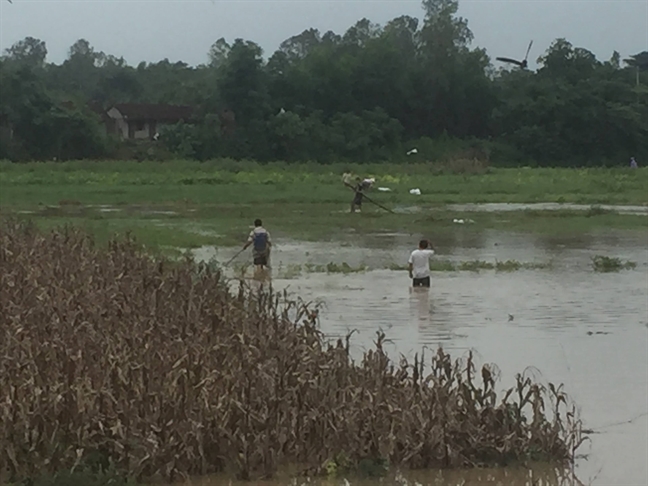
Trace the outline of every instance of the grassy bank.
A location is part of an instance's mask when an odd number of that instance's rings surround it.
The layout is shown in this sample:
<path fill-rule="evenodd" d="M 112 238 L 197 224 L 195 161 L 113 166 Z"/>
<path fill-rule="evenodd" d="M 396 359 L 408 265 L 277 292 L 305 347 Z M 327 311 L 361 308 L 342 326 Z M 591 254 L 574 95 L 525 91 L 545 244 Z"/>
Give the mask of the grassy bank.
<path fill-rule="evenodd" d="M 349 165 L 296 164 L 274 163 L 261 165 L 253 162 L 224 160 L 204 163 L 181 161 L 160 163 L 127 161 L 119 162 L 93 162 L 87 161 L 56 163 L 0 164 L 0 184 L 3 188 L 2 204 L 13 206 L 44 204 L 53 205 L 62 200 L 74 200 L 86 204 L 156 204 L 183 201 L 198 204 L 332 203 L 349 200 L 349 191 L 340 184 L 340 175 L 346 170 L 377 178 L 377 185 L 391 188 L 393 192 L 380 194 L 381 201 L 392 204 L 432 204 L 498 202 L 564 202 L 588 204 L 648 204 L 648 169 L 500 169 L 490 169 L 479 166 L 418 164 L 404 165 L 385 164 Z M 412 188 L 420 188 L 422 196 L 412 196 L 407 192 Z"/>
<path fill-rule="evenodd" d="M 89 162 L 0 164 L 0 213 L 32 218 L 43 228 L 71 222 L 94 234 L 101 241 L 107 241 L 110 235 L 130 231 L 143 243 L 152 247 L 192 248 L 207 244 L 230 245 L 242 241 L 255 217 L 262 217 L 277 237 L 312 240 L 337 238 L 341 233 L 356 232 L 396 231 L 413 234 L 432 234 L 445 231 L 477 231 L 487 228 L 507 230 L 565 233 L 609 229 L 647 228 L 648 217 L 640 215 L 619 215 L 593 207 L 590 211 L 521 211 L 507 214 L 444 210 L 442 205 L 450 203 L 509 202 L 566 202 L 584 204 L 648 204 L 648 169 L 488 169 L 477 166 L 437 166 L 428 164 L 347 166 L 260 164 L 226 161 L 202 163 L 181 161 L 164 163 L 110 162 Z M 377 177 L 376 187 L 390 187 L 390 192 L 373 191 L 370 196 L 397 213 L 392 215 L 366 202 L 362 214 L 347 214 L 352 193 L 341 184 L 340 172 L 350 169 L 357 173 Z M 474 221 L 461 227 L 452 221 L 458 218 Z M 410 188 L 419 188 L 422 193 L 419 197 L 409 193 Z"/>

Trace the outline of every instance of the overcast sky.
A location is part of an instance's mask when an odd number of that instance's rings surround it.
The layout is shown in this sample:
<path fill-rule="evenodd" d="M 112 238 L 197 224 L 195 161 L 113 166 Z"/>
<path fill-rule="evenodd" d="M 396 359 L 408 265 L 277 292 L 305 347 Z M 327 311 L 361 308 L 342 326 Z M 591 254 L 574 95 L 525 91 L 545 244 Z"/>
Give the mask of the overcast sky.
<path fill-rule="evenodd" d="M 61 63 L 66 57 L 69 48 L 78 38 L 86 38 L 96 50 L 125 58 L 129 64 L 136 65 L 141 61 L 154 62 L 166 58 L 172 61 L 181 60 L 193 65 L 207 62 L 207 50 L 216 39 L 224 37 L 230 42 L 238 37 L 258 42 L 268 58 L 283 40 L 313 26 L 323 32 L 332 30 L 340 34 L 363 17 L 382 24 L 395 17 L 405 14 L 422 18 L 421 1 L 397 0 L 255 0 L 13 0 L 13 4 L 0 0 L 0 47 L 3 51 L 15 42 L 29 36 L 46 41 L 49 62 Z M 615 49 L 624 57 L 648 49 L 648 0 L 460 0 L 460 15 L 468 19 L 469 25 L 475 36 L 473 46 L 485 47 L 492 58 L 496 56 L 523 58 L 529 40 L 535 40 L 529 59 L 531 65 L 555 38 L 564 37 L 576 46 L 590 49 L 600 60 L 607 60 Z"/>

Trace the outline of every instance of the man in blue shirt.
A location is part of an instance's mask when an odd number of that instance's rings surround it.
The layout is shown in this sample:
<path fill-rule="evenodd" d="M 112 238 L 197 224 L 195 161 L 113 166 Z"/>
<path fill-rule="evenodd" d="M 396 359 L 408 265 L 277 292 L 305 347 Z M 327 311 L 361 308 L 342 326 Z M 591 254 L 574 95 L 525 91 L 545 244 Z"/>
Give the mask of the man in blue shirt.
<path fill-rule="evenodd" d="M 254 223 L 255 227 L 250 234 L 243 248 L 245 250 L 251 245 L 253 245 L 253 262 L 258 271 L 263 270 L 268 266 L 268 262 L 271 244 L 272 245 L 269 232 L 262 226 L 262 222 L 260 219 L 256 219 Z"/>

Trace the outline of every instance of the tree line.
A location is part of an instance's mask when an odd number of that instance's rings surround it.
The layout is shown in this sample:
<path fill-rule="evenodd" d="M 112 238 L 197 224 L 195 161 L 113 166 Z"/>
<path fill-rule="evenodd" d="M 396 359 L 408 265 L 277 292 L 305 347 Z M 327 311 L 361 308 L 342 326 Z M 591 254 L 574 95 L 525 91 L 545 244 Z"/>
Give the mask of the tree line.
<path fill-rule="evenodd" d="M 380 26 L 363 18 L 341 35 L 309 29 L 284 41 L 268 59 L 257 44 L 248 40 L 217 40 L 208 51 L 208 62 L 198 66 L 164 61 L 129 66 L 123 59 L 97 51 L 83 38 L 75 43 L 62 64 L 48 63 L 46 42 L 29 37 L 8 48 L 0 60 L 0 157 L 15 160 L 111 157 L 118 144 L 107 136 L 99 118 L 87 108 L 89 102 L 107 107 L 118 102 L 185 104 L 197 108 L 195 120 L 166 128 L 157 143 L 176 156 L 203 160 L 220 157 L 297 161 L 352 161 L 405 160 L 412 147 L 418 151 L 408 157 L 434 161 L 446 157 L 481 157 L 495 163 L 513 165 L 527 164 L 568 166 L 622 164 L 631 156 L 648 161 L 648 51 L 623 60 L 616 51 L 607 62 L 599 60 L 592 52 L 557 38 L 539 58 L 537 70 L 503 67 L 481 48 L 471 47 L 473 36 L 466 20 L 457 15 L 458 0 L 423 0 L 424 20 L 402 15 Z"/>

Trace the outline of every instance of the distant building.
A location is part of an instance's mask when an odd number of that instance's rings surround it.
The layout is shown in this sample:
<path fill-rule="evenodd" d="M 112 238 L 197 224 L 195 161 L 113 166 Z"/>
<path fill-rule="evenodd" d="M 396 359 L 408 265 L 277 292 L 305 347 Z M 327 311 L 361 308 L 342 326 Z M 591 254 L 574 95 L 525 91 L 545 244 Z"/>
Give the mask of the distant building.
<path fill-rule="evenodd" d="M 114 105 L 105 112 L 107 116 L 106 125 L 109 134 L 114 134 L 123 139 L 142 139 L 157 140 L 158 132 L 162 126 L 175 124 L 181 121 L 190 122 L 193 114 L 193 108 L 189 106 L 157 104 L 120 103 Z"/>

